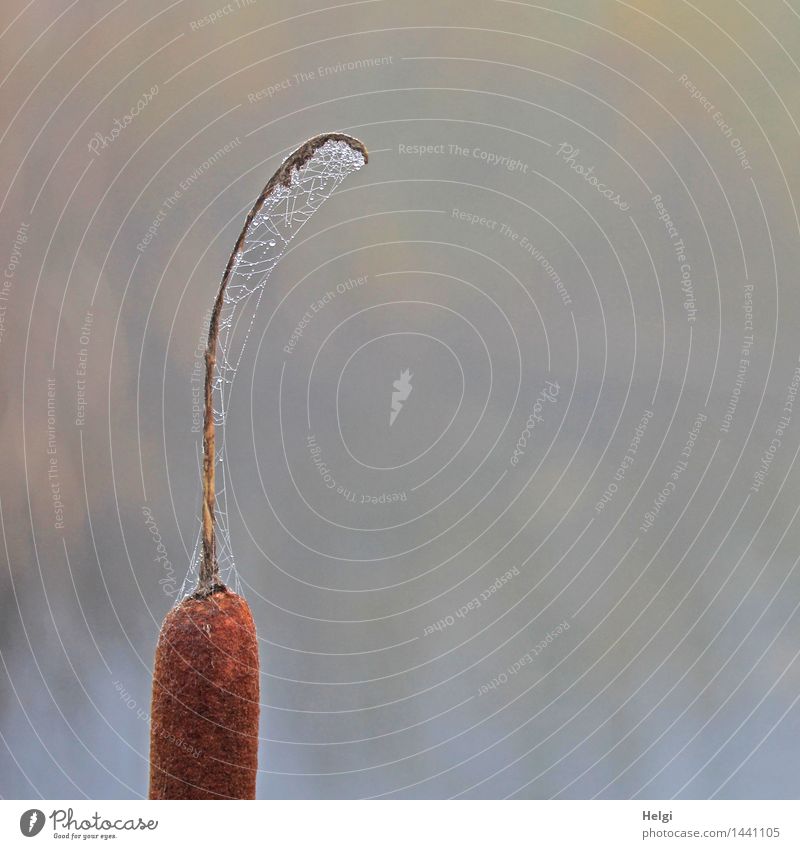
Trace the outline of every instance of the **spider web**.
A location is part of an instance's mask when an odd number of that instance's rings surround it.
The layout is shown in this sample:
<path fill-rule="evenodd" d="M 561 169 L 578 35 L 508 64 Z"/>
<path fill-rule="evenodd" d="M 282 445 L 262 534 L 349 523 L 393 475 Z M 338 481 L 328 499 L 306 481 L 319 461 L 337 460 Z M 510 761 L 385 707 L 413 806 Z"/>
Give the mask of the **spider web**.
<path fill-rule="evenodd" d="M 364 156 L 345 141 L 329 139 L 300 167 L 292 171 L 288 187 L 279 182 L 264 200 L 248 227 L 243 244 L 234 261 L 225 291 L 220 317 L 217 359 L 213 382 L 213 405 L 216 434 L 215 476 L 216 482 L 216 501 L 215 520 L 217 559 L 221 580 L 236 592 L 242 590 L 231 545 L 227 493 L 229 478 L 226 462 L 225 424 L 228 416 L 231 390 L 267 281 L 295 235 L 348 175 L 365 165 Z M 190 567 L 179 594 L 181 599 L 195 590 L 202 556 L 201 516 L 197 514 L 198 527 Z"/>

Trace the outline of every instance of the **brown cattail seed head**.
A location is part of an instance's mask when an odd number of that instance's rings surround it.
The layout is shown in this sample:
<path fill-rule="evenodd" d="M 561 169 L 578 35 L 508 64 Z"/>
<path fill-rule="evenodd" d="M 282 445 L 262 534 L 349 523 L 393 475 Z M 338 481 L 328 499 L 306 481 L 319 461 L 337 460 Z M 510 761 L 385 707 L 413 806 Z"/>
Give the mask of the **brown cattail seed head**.
<path fill-rule="evenodd" d="M 258 647 L 253 619 L 245 599 L 222 586 L 204 598 L 190 597 L 183 600 L 167 614 L 156 647 L 151 715 L 150 799 L 255 799 L 258 742 L 259 698 Z"/>

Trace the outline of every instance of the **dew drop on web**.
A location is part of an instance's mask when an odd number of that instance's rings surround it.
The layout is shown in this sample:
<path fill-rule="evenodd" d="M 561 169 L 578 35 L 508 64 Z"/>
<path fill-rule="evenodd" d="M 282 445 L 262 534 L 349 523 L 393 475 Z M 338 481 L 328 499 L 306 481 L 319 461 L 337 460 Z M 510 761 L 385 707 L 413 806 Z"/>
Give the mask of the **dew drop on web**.
<path fill-rule="evenodd" d="M 235 258 L 225 292 L 220 317 L 218 350 L 212 391 L 216 438 L 216 548 L 221 580 L 237 592 L 241 590 L 231 546 L 227 504 L 226 476 L 230 474 L 225 465 L 225 424 L 232 385 L 267 281 L 291 240 L 348 175 L 360 169 L 366 163 L 363 154 L 342 140 L 328 139 L 298 168 L 292 171 L 288 187 L 278 182 L 251 220 L 240 252 Z M 197 515 L 198 528 L 190 567 L 177 600 L 191 593 L 196 583 L 202 554 L 201 535 L 201 518 Z M 242 316 L 244 306 L 248 306 L 249 320 Z"/>

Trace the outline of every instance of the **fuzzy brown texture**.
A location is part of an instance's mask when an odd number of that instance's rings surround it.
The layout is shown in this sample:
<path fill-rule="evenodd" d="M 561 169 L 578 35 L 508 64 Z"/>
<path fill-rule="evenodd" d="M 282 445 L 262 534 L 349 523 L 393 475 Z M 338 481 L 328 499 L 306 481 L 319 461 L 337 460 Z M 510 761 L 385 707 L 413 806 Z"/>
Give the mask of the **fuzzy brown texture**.
<path fill-rule="evenodd" d="M 150 782 L 149 797 L 153 799 L 255 799 L 259 716 L 258 648 L 255 627 L 249 607 L 244 599 L 223 586 L 204 598 L 188 597 L 168 613 L 163 624 L 156 649 L 151 714 Z"/>

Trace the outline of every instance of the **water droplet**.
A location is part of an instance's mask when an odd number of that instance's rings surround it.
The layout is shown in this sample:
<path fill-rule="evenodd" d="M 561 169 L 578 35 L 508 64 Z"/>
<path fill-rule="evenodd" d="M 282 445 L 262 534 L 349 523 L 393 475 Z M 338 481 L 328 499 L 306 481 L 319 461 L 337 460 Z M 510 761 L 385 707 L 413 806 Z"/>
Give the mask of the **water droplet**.
<path fill-rule="evenodd" d="M 276 243 L 274 240 L 270 240 L 269 242 L 269 246 L 272 247 L 274 247 Z"/>

